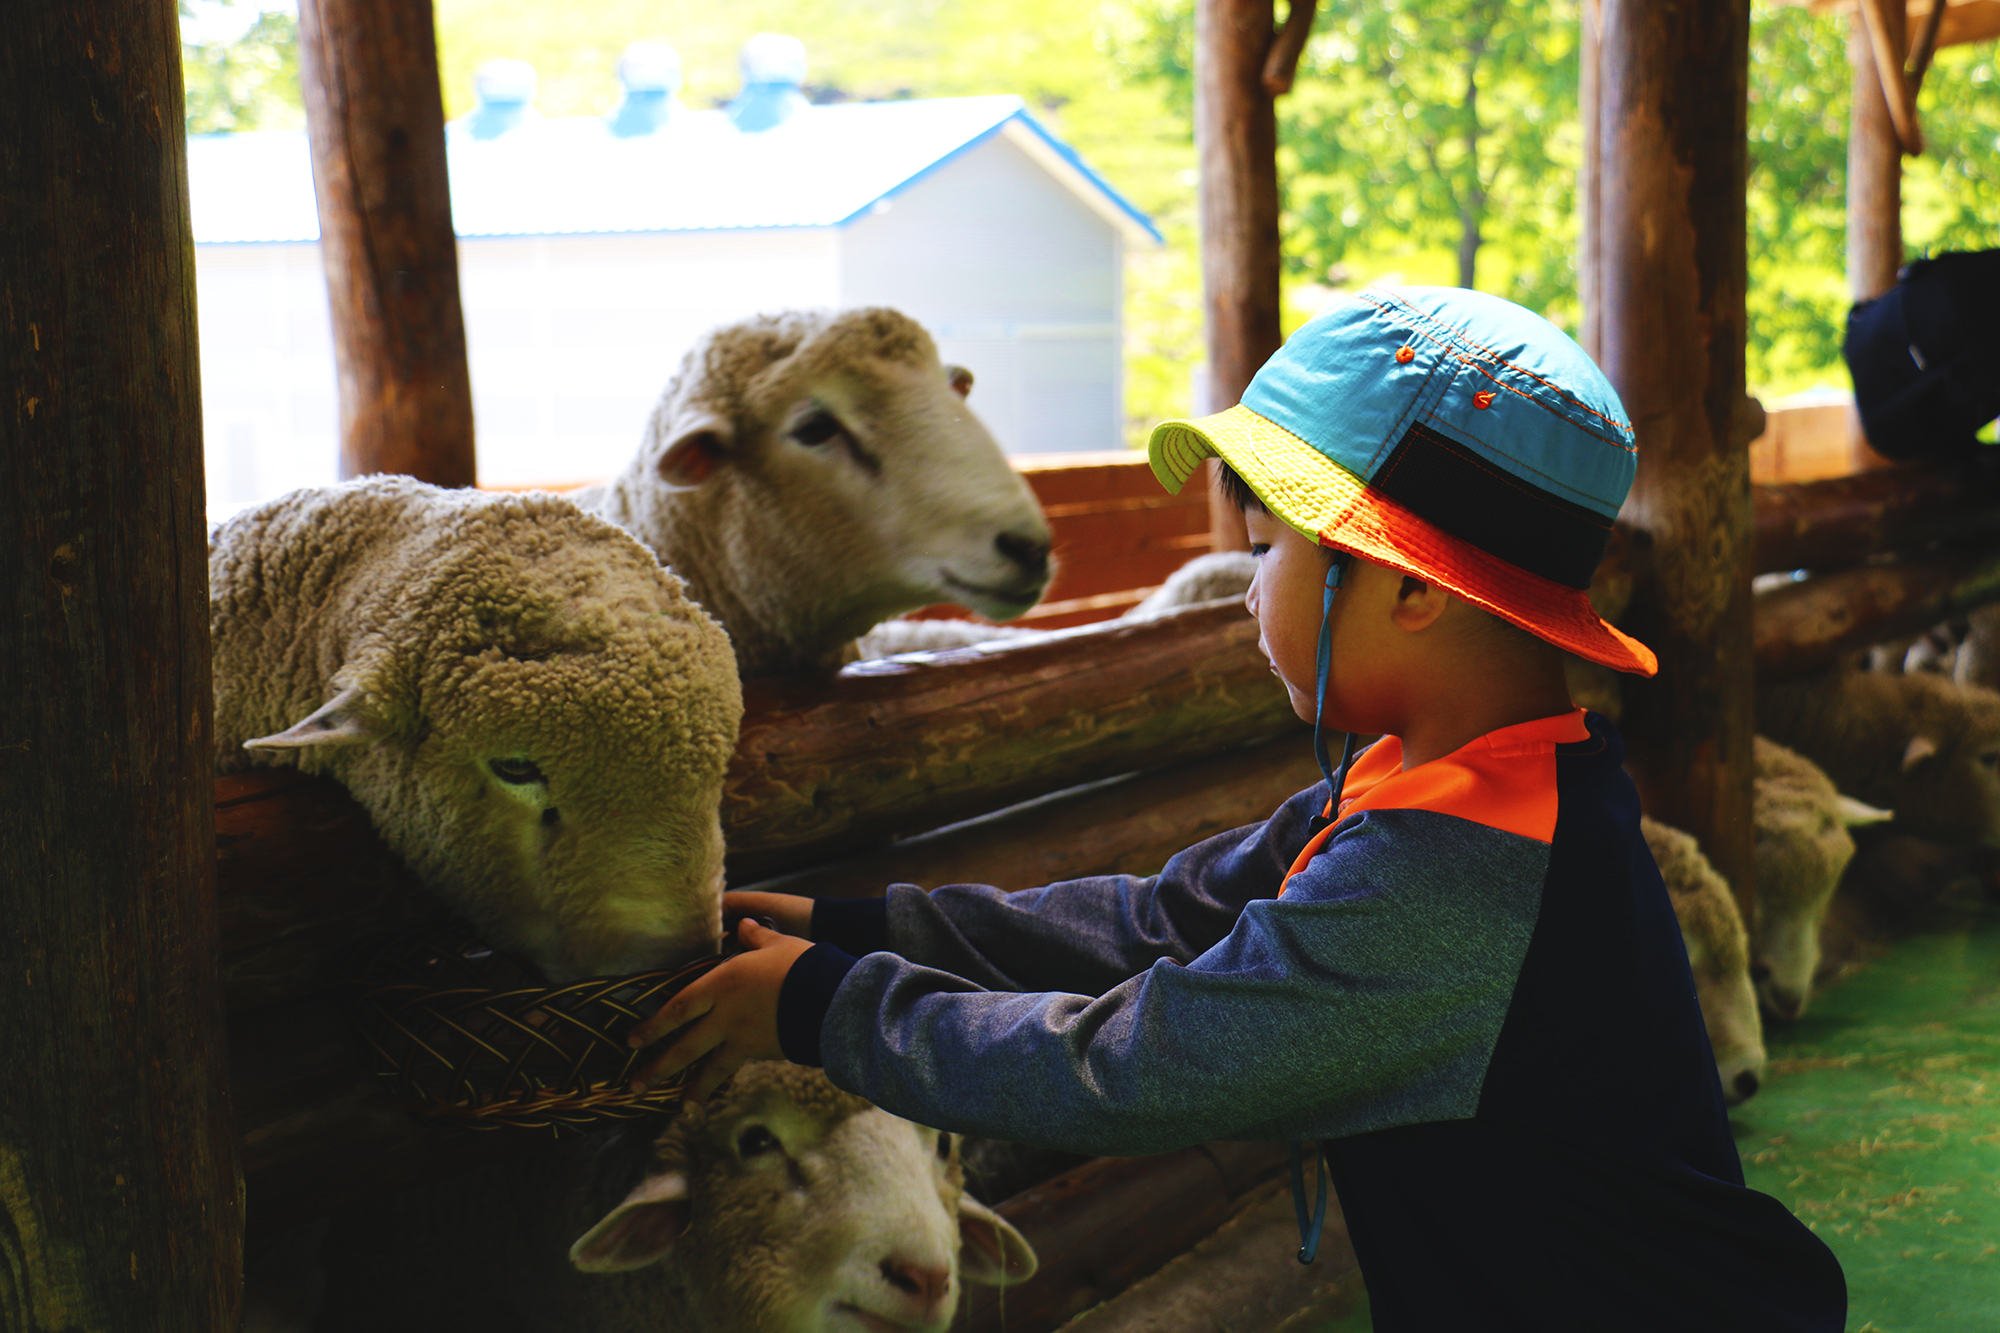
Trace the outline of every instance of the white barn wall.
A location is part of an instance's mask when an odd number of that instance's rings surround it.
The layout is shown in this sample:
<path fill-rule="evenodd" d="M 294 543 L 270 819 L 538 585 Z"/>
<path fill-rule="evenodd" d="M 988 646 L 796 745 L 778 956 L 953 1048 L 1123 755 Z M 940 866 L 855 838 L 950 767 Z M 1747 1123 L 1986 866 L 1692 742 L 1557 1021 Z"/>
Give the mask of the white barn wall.
<path fill-rule="evenodd" d="M 630 460 L 658 396 L 697 337 L 715 325 L 769 310 L 833 304 L 837 300 L 836 237 L 829 228 L 462 239 L 459 246 L 461 297 L 465 313 L 481 484 L 493 485 L 564 484 L 607 477 Z"/>
<path fill-rule="evenodd" d="M 337 477 L 337 377 L 333 353 L 330 309 L 317 242 L 196 246 L 196 271 L 208 513 L 216 521 L 242 507 L 298 487 L 330 483 Z"/>
<path fill-rule="evenodd" d="M 840 236 L 840 305 L 884 304 L 902 309 L 932 330 L 945 361 L 968 367 L 976 377 L 970 404 L 1011 454 L 1122 448 L 1123 418 L 1120 342 L 1122 242 L 1119 232 L 1005 137 L 996 134 L 940 166 L 873 213 L 850 224 Z"/>

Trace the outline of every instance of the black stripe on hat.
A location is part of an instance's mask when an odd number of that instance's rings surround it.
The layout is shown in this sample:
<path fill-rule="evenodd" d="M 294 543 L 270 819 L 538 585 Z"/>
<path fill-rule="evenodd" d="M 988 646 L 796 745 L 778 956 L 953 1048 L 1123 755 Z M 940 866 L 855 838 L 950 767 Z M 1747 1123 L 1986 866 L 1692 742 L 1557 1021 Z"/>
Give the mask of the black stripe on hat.
<path fill-rule="evenodd" d="M 1470 449 L 1422 425 L 1412 425 L 1368 486 L 1439 528 L 1508 563 L 1571 588 L 1587 589 L 1607 544 L 1613 520 L 1550 493 L 1477 456 Z"/>

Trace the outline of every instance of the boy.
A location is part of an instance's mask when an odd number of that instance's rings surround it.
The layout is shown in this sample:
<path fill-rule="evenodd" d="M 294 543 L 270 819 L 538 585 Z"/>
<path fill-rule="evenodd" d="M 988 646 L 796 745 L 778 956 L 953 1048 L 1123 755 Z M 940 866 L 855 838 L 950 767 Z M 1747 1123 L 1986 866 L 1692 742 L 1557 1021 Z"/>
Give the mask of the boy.
<path fill-rule="evenodd" d="M 1614 730 L 1569 703 L 1560 652 L 1651 675 L 1653 654 L 1594 615 L 1584 594 L 1636 465 L 1631 430 L 1608 383 L 1569 338 L 1518 306 L 1459 288 L 1365 291 L 1299 330 L 1228 412 L 1155 430 L 1151 464 L 1174 490 L 1211 454 L 1223 459 L 1261 562 L 1247 600 L 1265 653 L 1314 735 L 1328 781 L 1292 798 L 1267 821 L 1187 848 L 1153 878 L 1099 877 L 1009 895 L 983 886 L 891 887 L 886 901 L 840 902 L 733 893 L 729 910 L 768 915 L 783 933 L 744 922 L 745 952 L 686 989 L 632 1036 L 639 1046 L 692 1021 L 647 1073 L 654 1078 L 707 1055 L 690 1095 L 703 1096 L 744 1059 L 791 1057 L 902 1116 L 941 1128 L 1107 1155 L 1159 1152 L 1207 1139 L 1322 1140 L 1380 1329 L 1832 1330 L 1844 1326 L 1845 1284 L 1832 1254 L 1774 1200 L 1745 1188 L 1673 910 L 1638 832 L 1639 810 Z M 1319 724 L 1385 738 L 1334 774 Z"/>

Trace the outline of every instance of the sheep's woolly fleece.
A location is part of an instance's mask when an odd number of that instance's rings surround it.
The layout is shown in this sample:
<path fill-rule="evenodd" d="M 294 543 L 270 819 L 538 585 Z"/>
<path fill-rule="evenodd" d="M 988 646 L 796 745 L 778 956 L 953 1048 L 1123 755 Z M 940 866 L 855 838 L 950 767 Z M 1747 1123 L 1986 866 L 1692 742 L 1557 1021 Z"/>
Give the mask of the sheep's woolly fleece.
<path fill-rule="evenodd" d="M 482 830 L 468 812 L 495 803 L 486 766 L 494 757 L 525 756 L 549 774 L 588 775 L 560 811 L 564 827 L 617 832 L 637 859 L 719 859 L 716 802 L 741 719 L 740 689 L 727 636 L 637 540 L 556 496 L 442 490 L 402 478 L 381 477 L 292 493 L 230 519 L 212 539 L 210 563 L 218 768 L 287 765 L 336 777 L 366 806 L 385 840 L 432 886 L 478 915 L 551 913 L 559 921 L 591 909 L 578 903 L 520 901 L 521 885 L 492 882 L 497 869 L 523 859 L 504 831 Z M 243 742 L 285 731 L 348 688 L 358 688 L 365 742 L 246 753 Z M 577 837 L 543 850 L 541 893 L 575 892 L 606 901 L 605 839 Z"/>
<path fill-rule="evenodd" d="M 1746 973 L 1749 966 L 1747 934 L 1730 888 L 1701 852 L 1698 843 L 1691 835 L 1649 819 L 1642 820 L 1642 832 L 1668 889 L 1691 955 L 1699 950 L 1698 966 L 1720 973 Z"/>
<path fill-rule="evenodd" d="M 1855 849 L 1839 792 L 1823 771 L 1796 753 L 1760 735 L 1755 742 L 1754 826 L 1756 833 L 1757 894 L 1762 911 L 1783 913 L 1818 908 L 1832 892 Z"/>

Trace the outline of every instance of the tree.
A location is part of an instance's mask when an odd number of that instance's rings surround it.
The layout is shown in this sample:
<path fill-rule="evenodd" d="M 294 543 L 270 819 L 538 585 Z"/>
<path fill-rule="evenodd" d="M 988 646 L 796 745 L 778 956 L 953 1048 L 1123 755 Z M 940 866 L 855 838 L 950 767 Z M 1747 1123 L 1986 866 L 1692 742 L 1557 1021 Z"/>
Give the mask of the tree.
<path fill-rule="evenodd" d="M 303 109 L 298 85 L 296 16 L 286 11 L 262 12 L 235 40 L 182 41 L 182 60 L 186 97 L 187 130 L 190 134 L 302 127 Z M 184 18 L 190 13 L 186 0 L 182 0 L 181 11 Z"/>

